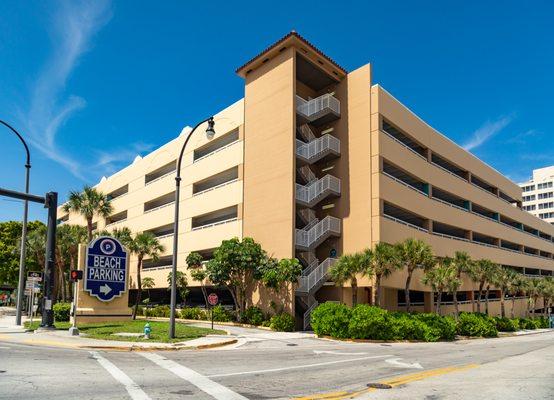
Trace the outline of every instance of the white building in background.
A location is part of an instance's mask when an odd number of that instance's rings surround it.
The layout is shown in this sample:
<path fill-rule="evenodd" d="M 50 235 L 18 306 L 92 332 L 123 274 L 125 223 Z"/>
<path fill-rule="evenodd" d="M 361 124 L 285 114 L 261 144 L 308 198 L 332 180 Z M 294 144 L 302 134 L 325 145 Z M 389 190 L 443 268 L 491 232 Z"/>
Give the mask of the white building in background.
<path fill-rule="evenodd" d="M 533 174 L 531 179 L 520 184 L 523 196 L 522 209 L 527 211 L 536 216 L 550 223 L 554 224 L 554 166 L 550 166 L 544 168 L 533 170 Z"/>

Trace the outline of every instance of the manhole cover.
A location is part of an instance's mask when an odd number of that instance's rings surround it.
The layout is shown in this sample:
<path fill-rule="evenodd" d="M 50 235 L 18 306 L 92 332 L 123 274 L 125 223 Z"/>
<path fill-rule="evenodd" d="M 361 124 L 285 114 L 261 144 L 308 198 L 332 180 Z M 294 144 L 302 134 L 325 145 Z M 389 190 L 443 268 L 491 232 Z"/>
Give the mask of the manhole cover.
<path fill-rule="evenodd" d="M 367 387 L 371 388 L 380 389 L 391 389 L 392 387 L 392 386 L 388 384 L 378 383 L 369 383 L 368 382 Z"/>
<path fill-rule="evenodd" d="M 0 373 L 4 373 L 7 371 L 3 370 L 0 370 Z"/>
<path fill-rule="evenodd" d="M 285 345 L 289 346 L 297 346 L 297 344 L 291 343 L 289 343 Z"/>

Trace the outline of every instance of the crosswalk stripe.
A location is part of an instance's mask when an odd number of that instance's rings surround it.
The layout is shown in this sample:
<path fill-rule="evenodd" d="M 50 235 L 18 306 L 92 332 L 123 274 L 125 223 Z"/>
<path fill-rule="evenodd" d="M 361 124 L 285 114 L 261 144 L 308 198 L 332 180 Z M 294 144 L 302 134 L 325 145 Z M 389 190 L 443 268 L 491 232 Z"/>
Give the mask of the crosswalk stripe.
<path fill-rule="evenodd" d="M 218 383 L 213 381 L 193 370 L 157 354 L 148 352 L 141 352 L 140 355 L 155 363 L 159 366 L 168 370 L 180 378 L 189 382 L 214 398 L 218 400 L 247 400 L 247 398 Z"/>
<path fill-rule="evenodd" d="M 95 351 L 90 351 L 92 357 L 98 361 L 100 365 L 106 369 L 116 380 L 123 384 L 128 393 L 133 400 L 151 400 L 151 398 L 128 376 L 121 370 L 108 360 Z"/>

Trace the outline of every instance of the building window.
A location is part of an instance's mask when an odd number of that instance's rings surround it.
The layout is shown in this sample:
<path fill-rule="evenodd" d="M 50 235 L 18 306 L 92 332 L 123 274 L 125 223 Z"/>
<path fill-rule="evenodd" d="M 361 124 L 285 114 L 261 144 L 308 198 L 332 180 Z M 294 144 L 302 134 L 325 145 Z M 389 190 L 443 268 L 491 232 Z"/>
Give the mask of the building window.
<path fill-rule="evenodd" d="M 543 209 L 552 208 L 554 207 L 554 202 L 548 202 L 544 203 L 540 203 L 538 206 L 539 209 Z"/>
<path fill-rule="evenodd" d="M 535 190 L 535 186 L 533 185 L 529 185 L 527 186 L 523 186 L 522 189 L 523 192 L 526 192 Z"/>
<path fill-rule="evenodd" d="M 553 187 L 553 183 L 552 181 L 550 182 L 540 183 L 537 185 L 537 189 L 542 189 L 551 188 Z"/>
<path fill-rule="evenodd" d="M 554 196 L 554 192 L 547 192 L 543 193 L 539 193 L 538 195 L 538 199 L 543 199 L 552 198 Z M 534 196 L 535 195 L 531 196 L 534 197 Z M 533 199 L 534 201 L 534 198 Z"/>
<path fill-rule="evenodd" d="M 534 195 L 526 195 L 528 196 L 523 196 L 523 200 L 524 202 L 531 201 L 535 200 L 536 196 Z M 539 199 L 542 199 L 541 194 L 539 194 Z"/>

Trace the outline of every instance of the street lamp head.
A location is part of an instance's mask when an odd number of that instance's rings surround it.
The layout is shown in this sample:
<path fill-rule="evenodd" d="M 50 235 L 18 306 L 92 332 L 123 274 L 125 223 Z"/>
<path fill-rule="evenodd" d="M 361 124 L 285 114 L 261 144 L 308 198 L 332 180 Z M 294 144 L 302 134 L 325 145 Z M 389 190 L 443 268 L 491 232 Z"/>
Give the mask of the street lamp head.
<path fill-rule="evenodd" d="M 211 117 L 208 121 L 208 126 L 206 130 L 206 137 L 210 140 L 214 137 L 215 133 L 214 127 L 215 123 L 213 117 Z"/>

